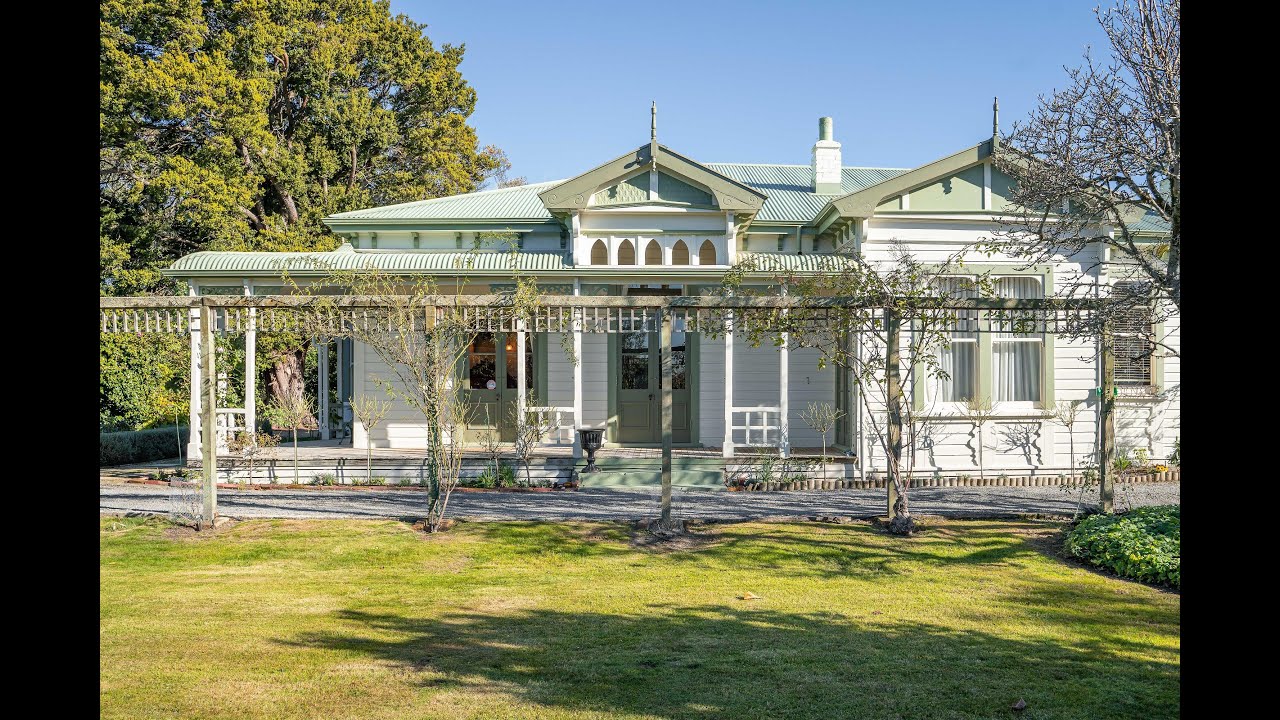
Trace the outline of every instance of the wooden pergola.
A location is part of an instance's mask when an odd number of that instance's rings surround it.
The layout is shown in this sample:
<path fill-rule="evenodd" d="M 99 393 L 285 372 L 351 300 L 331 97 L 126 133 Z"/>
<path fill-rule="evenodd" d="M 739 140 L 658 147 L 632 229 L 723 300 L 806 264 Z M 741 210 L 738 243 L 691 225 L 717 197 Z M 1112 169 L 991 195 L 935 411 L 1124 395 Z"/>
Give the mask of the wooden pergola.
<path fill-rule="evenodd" d="M 658 332 L 660 345 L 662 465 L 662 520 L 670 522 L 672 449 L 672 331 L 698 332 L 725 339 L 726 387 L 732 380 L 734 333 L 771 330 L 781 327 L 838 328 L 856 318 L 862 326 L 880 329 L 885 350 L 888 401 L 887 435 L 891 447 L 900 448 L 902 425 L 900 398 L 901 330 L 922 313 L 988 311 L 996 332 L 1033 323 L 1039 332 L 1053 333 L 1096 306 L 1097 301 L 1085 299 L 998 299 L 760 296 L 539 296 L 536 308 L 518 309 L 511 295 L 437 295 L 418 298 L 424 331 L 438 324 L 449 311 L 472 332 L 515 332 L 521 358 L 528 333 L 572 333 L 575 356 L 581 358 L 583 333 Z M 215 335 L 244 335 L 246 347 L 246 376 L 253 377 L 254 343 L 258 332 L 302 332 L 340 337 L 353 325 L 377 329 L 385 320 L 386 299 L 376 296 L 346 295 L 324 297 L 323 303 L 310 295 L 100 297 L 101 333 L 188 334 L 193 342 L 192 383 L 199 383 L 199 413 L 204 481 L 202 525 L 216 519 L 217 410 L 216 406 Z M 1109 506 L 1113 492 L 1112 460 L 1115 452 L 1114 403 L 1114 357 L 1108 343 L 1101 343 L 1103 371 L 1100 462 L 1103 507 Z M 730 391 L 725 396 L 726 457 L 732 454 L 735 416 L 774 412 L 785 423 L 788 414 L 786 384 L 790 339 L 784 330 L 779 344 L 782 385 L 778 407 L 734 407 Z M 572 414 L 575 429 L 582 426 L 582 363 L 575 368 L 573 407 L 532 407 L 525 404 L 528 385 L 525 363 L 517 363 L 519 410 Z M 252 402 L 252 381 L 246 385 L 246 414 Z M 889 509 L 894 505 L 894 489 L 889 482 Z M 193 355 L 199 346 L 199 364 Z"/>

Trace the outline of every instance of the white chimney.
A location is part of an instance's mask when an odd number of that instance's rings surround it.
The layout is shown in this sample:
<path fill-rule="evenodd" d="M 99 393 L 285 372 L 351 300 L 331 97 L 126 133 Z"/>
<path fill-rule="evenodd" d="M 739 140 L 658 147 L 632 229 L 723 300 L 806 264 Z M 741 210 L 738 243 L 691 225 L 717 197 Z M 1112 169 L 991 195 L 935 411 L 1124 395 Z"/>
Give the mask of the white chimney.
<path fill-rule="evenodd" d="M 832 117 L 820 117 L 819 122 L 819 138 L 812 150 L 812 166 L 814 174 L 813 191 L 819 194 L 840 194 L 842 169 L 841 144 L 833 140 Z"/>

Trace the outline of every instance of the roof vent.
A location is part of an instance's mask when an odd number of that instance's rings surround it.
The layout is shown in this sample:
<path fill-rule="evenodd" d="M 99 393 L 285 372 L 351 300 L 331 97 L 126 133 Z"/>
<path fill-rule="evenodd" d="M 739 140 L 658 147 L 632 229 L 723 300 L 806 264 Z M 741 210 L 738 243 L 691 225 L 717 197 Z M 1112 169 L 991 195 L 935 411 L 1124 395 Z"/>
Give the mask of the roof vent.
<path fill-rule="evenodd" d="M 813 192 L 820 194 L 838 194 L 842 192 L 841 185 L 842 163 L 840 143 L 833 140 L 833 121 L 831 117 L 820 117 L 819 122 L 819 137 L 812 150 Z"/>

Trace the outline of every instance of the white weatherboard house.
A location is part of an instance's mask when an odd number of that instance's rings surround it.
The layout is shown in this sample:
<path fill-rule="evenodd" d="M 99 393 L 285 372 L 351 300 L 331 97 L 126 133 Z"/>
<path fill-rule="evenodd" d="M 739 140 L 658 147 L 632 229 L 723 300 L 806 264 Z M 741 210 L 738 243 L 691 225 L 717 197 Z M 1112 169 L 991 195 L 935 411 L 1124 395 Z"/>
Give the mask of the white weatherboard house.
<path fill-rule="evenodd" d="M 324 220 L 345 241 L 335 252 L 306 254 L 332 268 L 376 267 L 399 274 L 438 274 L 444 292 L 450 292 L 459 253 L 471 252 L 478 235 L 493 232 L 516 233 L 520 266 L 547 293 L 569 295 L 699 294 L 718 285 L 733 265 L 755 255 L 798 273 L 815 272 L 816 257 L 860 253 L 870 261 L 887 261 L 892 243 L 904 243 L 920 260 L 940 260 L 993 231 L 1011 180 L 993 168 L 991 138 L 917 169 L 846 166 L 829 118 L 822 118 L 808 165 L 700 163 L 655 141 L 647 143 L 574 178 L 340 213 Z M 949 383 L 916 383 L 913 400 L 931 419 L 928 436 L 915 439 L 915 470 L 959 474 L 978 472 L 976 428 L 960 414 L 960 399 L 974 393 L 994 399 L 996 416 L 984 429 L 984 467 L 1013 474 L 1058 474 L 1069 466 L 1067 430 L 1043 417 L 1057 400 L 1086 400 L 1085 411 L 1074 429 L 1077 464 L 1095 448 L 1100 370 L 1092 343 L 1068 342 L 1049 333 L 1027 336 L 988 332 L 954 336 Z M 861 458 L 851 475 L 886 466 L 853 385 L 833 369 L 819 369 L 816 349 L 787 349 L 676 332 L 673 341 L 673 441 L 678 453 L 716 458 L 764 441 L 786 451 L 820 447 L 821 439 L 799 416 L 810 401 L 825 401 L 848 413 L 829 438 L 842 456 Z M 657 333 L 581 334 L 580 364 L 568 361 L 557 333 L 529 333 L 527 342 L 499 333 L 476 334 L 459 373 L 479 425 L 490 417 L 509 438 L 505 420 L 523 379 L 541 406 L 564 408 L 564 430 L 546 439 L 569 456 L 575 426 L 605 429 L 604 459 L 619 447 L 657 447 L 661 442 Z M 1143 449 L 1152 460 L 1168 458 L 1179 431 L 1179 359 L 1172 356 L 1118 360 L 1117 438 L 1121 451 Z M 348 404 L 354 393 L 381 394 L 374 378 L 387 373 L 373 352 L 345 340 L 336 344 L 336 390 L 321 386 L 321 433 L 363 447 L 416 449 L 425 445 L 425 432 L 411 409 L 400 405 L 370 439 L 358 422 L 351 428 Z M 178 260 L 166 273 L 189 282 L 194 294 L 282 294 L 281 261 L 303 254 L 198 252 Z M 993 272 L 1001 296 L 1019 298 L 1053 297 L 1056 279 L 1085 271 L 1105 285 L 1121 275 L 1108 257 L 1078 257 L 1029 268 L 1005 257 L 974 255 L 970 269 Z M 484 294 L 512 287 L 507 253 L 481 250 L 462 292 Z M 786 429 L 748 437 L 744 426 L 752 424 Z M 1179 342 L 1175 318 L 1162 328 L 1171 346 Z M 258 411 L 249 388 L 244 411 L 251 425 Z M 329 344 L 320 353 L 322 383 L 328 378 Z M 198 427 L 200 397 L 193 390 L 191 423 Z M 199 457 L 199 433 L 193 432 L 190 457 Z M 768 286 L 773 275 L 762 273 L 747 280 Z M 524 344 L 525 373 L 518 372 L 519 347 Z M 192 335 L 193 368 L 199 339 Z"/>

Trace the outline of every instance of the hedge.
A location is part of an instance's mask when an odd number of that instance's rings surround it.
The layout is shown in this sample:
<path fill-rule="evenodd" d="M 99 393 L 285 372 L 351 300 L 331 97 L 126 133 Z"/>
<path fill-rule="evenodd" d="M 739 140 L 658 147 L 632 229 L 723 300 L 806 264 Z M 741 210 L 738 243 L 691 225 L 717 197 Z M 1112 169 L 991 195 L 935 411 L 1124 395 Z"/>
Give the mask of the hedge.
<path fill-rule="evenodd" d="M 100 467 L 143 462 L 177 457 L 179 453 L 179 442 L 184 449 L 189 439 L 189 429 L 185 426 L 179 427 L 176 434 L 173 426 L 144 430 L 100 433 Z"/>
<path fill-rule="evenodd" d="M 1154 584 L 1168 585 L 1180 589 L 1180 505 L 1167 505 L 1142 508 L 1115 515 L 1092 515 L 1081 521 L 1069 534 L 1064 547 L 1071 554 L 1088 562 L 1111 570 L 1120 576 Z"/>

